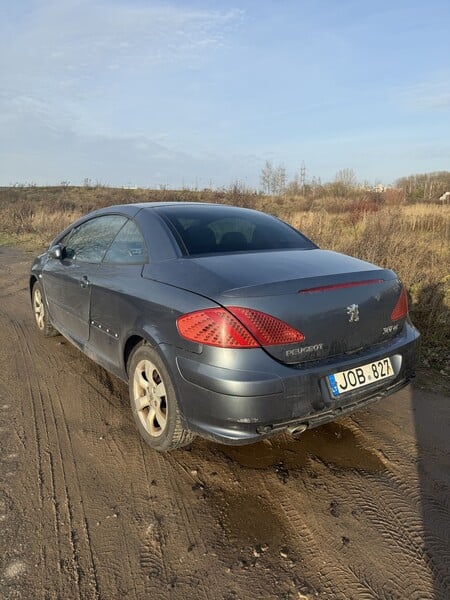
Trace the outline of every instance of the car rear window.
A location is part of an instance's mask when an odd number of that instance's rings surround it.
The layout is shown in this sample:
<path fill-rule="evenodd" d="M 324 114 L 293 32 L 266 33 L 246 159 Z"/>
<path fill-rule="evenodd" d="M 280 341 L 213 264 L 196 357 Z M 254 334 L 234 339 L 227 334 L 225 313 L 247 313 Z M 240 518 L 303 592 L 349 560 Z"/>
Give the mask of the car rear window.
<path fill-rule="evenodd" d="M 221 206 L 207 206 L 199 204 L 198 206 L 170 206 L 160 207 L 156 209 L 169 225 L 183 253 L 189 255 L 291 249 L 311 249 L 316 247 L 310 240 L 287 224 L 272 216 L 256 211 L 241 208 Z"/>

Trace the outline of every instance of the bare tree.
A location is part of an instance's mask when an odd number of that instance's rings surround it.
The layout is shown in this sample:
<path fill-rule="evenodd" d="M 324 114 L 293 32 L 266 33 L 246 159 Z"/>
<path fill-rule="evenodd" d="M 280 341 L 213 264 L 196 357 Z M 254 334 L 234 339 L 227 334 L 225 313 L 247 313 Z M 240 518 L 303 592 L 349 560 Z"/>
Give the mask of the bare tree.
<path fill-rule="evenodd" d="M 273 166 L 271 162 L 267 160 L 264 165 L 261 171 L 260 178 L 260 184 L 263 192 L 267 194 L 271 194 L 272 183 L 274 170 Z"/>
<path fill-rule="evenodd" d="M 340 170 L 336 173 L 334 181 L 348 188 L 354 188 L 357 182 L 355 173 L 353 169 L 346 168 Z"/>
<path fill-rule="evenodd" d="M 285 190 L 286 186 L 286 171 L 285 166 L 281 164 L 274 170 L 272 178 L 271 186 L 271 190 L 272 194 L 276 195 L 280 194 Z"/>

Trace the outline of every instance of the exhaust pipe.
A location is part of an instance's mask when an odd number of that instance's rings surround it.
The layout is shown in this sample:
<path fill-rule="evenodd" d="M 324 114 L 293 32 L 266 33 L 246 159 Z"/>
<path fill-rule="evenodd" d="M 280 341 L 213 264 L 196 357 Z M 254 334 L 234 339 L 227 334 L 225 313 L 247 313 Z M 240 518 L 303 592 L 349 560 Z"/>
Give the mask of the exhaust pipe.
<path fill-rule="evenodd" d="M 307 424 L 301 424 L 288 428 L 288 432 L 293 436 L 299 435 L 304 432 L 307 428 Z"/>

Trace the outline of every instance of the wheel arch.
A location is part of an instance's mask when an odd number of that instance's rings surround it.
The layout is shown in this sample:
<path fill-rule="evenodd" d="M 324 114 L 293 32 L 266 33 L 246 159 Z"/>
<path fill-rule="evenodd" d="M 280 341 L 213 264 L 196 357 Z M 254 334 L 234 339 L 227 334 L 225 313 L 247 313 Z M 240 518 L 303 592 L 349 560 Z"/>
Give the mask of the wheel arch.
<path fill-rule="evenodd" d="M 129 336 L 124 345 L 123 352 L 123 364 L 125 373 L 128 375 L 128 367 L 129 359 L 132 353 L 137 346 L 144 342 L 150 343 L 149 340 L 145 339 L 142 335 L 134 334 Z"/>
<path fill-rule="evenodd" d="M 37 281 L 38 283 L 38 279 L 36 275 L 32 274 L 29 279 L 29 288 L 30 298 L 32 295 L 32 291 L 34 286 Z"/>
<path fill-rule="evenodd" d="M 123 347 L 123 363 L 124 371 L 128 377 L 128 368 L 129 360 L 132 354 L 136 347 L 142 344 L 148 344 L 150 347 L 155 348 L 159 345 L 158 341 L 154 338 L 147 332 L 140 332 L 131 333 L 128 337 Z"/>
<path fill-rule="evenodd" d="M 169 337 L 163 333 L 160 328 L 153 323 L 150 323 L 142 319 L 135 324 L 135 325 L 132 329 L 126 332 L 126 338 L 122 348 L 122 363 L 125 374 L 128 376 L 128 364 L 131 355 L 137 346 L 142 343 L 146 343 L 151 347 L 156 349 L 164 344 L 169 343 L 167 339 Z M 163 359 L 167 368 L 167 360 L 163 355 Z"/>

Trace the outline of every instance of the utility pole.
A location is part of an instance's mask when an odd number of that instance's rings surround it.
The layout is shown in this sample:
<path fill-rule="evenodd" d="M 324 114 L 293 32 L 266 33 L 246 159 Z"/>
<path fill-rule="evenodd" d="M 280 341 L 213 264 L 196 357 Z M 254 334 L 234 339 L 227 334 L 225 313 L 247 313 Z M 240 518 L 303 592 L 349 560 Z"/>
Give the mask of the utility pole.
<path fill-rule="evenodd" d="M 305 192 L 306 172 L 306 167 L 304 162 L 303 160 L 300 170 L 300 182 L 301 192 L 303 196 Z"/>

